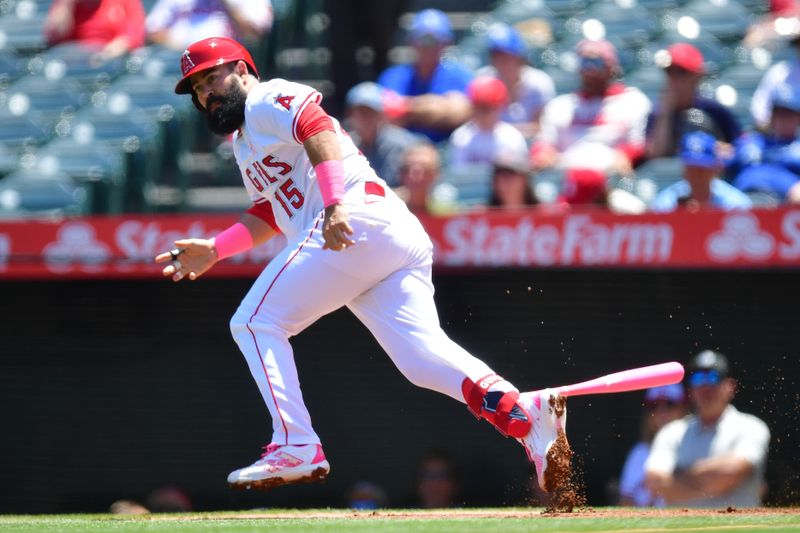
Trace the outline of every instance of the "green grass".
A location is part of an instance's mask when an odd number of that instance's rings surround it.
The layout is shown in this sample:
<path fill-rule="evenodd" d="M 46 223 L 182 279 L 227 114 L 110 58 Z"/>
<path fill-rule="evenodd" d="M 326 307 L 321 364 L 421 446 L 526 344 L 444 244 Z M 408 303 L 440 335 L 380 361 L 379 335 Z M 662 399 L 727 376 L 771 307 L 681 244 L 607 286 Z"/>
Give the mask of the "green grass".
<path fill-rule="evenodd" d="M 434 515 L 420 511 L 381 511 L 375 515 L 369 513 L 340 510 L 292 511 L 283 510 L 233 513 L 199 513 L 126 517 L 111 515 L 76 515 L 0 516 L 0 531 L 4 533 L 71 533 L 88 532 L 129 533 L 152 532 L 221 533 L 304 532 L 450 532 L 457 533 L 482 532 L 610 532 L 696 531 L 705 532 L 742 532 L 749 531 L 800 532 L 800 510 L 748 513 L 692 512 L 669 515 L 662 512 L 636 511 L 630 514 L 620 509 L 600 509 L 568 515 L 543 515 L 532 509 L 488 509 L 478 510 L 441 512 Z"/>

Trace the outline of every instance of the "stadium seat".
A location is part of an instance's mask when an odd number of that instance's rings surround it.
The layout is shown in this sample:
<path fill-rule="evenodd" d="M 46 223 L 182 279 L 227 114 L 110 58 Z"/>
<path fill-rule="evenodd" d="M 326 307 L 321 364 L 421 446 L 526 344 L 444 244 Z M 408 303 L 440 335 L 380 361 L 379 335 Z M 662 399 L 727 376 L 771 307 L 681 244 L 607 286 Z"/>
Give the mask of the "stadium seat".
<path fill-rule="evenodd" d="M 76 80 L 87 90 L 101 89 L 109 85 L 111 81 L 123 72 L 125 65 L 125 59 L 121 57 L 105 61 L 99 61 L 94 54 L 95 49 L 86 46 L 80 43 L 70 42 L 54 46 L 33 59 L 29 63 L 29 69 L 35 74 L 40 74 L 51 80 L 57 80 L 68 78 Z"/>
<path fill-rule="evenodd" d="M 157 123 L 144 112 L 128 105 L 111 101 L 106 105 L 95 107 L 87 107 L 76 116 L 71 130 L 74 141 L 80 143 L 101 143 L 122 150 L 127 156 L 126 171 L 127 180 L 125 210 L 135 212 L 149 209 L 147 198 L 148 190 L 155 183 L 162 168 L 164 141 Z"/>
<path fill-rule="evenodd" d="M 564 173 L 563 169 L 551 168 L 537 172 L 531 181 L 536 198 L 543 203 L 555 203 L 557 200 L 563 186 L 564 177 Z"/>
<path fill-rule="evenodd" d="M 666 157 L 653 159 L 646 162 L 636 169 L 637 181 L 648 181 L 652 183 L 656 191 L 660 191 L 672 184 L 682 179 L 683 171 L 683 164 L 679 157 Z"/>
<path fill-rule="evenodd" d="M 16 155 L 2 143 L 0 143 L 0 179 L 11 172 L 16 169 L 18 161 Z"/>
<path fill-rule="evenodd" d="M 625 84 L 629 86 L 637 87 L 650 98 L 651 102 L 657 102 L 660 98 L 660 94 L 665 84 L 665 74 L 661 68 L 652 65 L 652 66 L 643 67 L 637 70 L 625 78 Z"/>
<path fill-rule="evenodd" d="M 0 18 L 0 50 L 9 50 L 24 56 L 46 49 L 46 43 L 43 32 L 45 13 L 34 13 L 21 13 L 21 17 L 14 13 L 8 14 Z"/>
<path fill-rule="evenodd" d="M 752 15 L 740 4 L 735 0 L 693 0 L 678 10 L 678 14 L 687 14 L 694 18 L 700 25 L 702 31 L 709 33 L 725 43 L 731 43 L 741 41 L 753 19 Z"/>
<path fill-rule="evenodd" d="M 119 149 L 100 143 L 80 144 L 69 138 L 61 138 L 48 143 L 35 153 L 35 162 L 34 167 L 44 173 L 60 172 L 66 174 L 77 183 L 86 185 L 92 192 L 90 209 L 93 214 L 115 214 L 122 213 L 124 208 L 126 173 L 124 153 Z"/>
<path fill-rule="evenodd" d="M 643 45 L 649 41 L 656 31 L 655 20 L 649 11 L 633 2 L 612 2 L 593 3 L 579 19 L 583 23 L 593 19 L 599 21 L 604 26 L 606 38 L 618 40 L 622 46 L 618 46 L 618 50 L 624 50 L 631 46 Z"/>
<path fill-rule="evenodd" d="M 22 75 L 22 61 L 15 53 L 5 50 L 7 51 L 0 51 L 0 91 L 4 91 L 18 78 Z"/>
<path fill-rule="evenodd" d="M 491 177 L 492 167 L 489 165 L 476 165 L 444 166 L 441 182 L 452 186 L 457 192 L 455 200 L 458 205 L 468 207 L 478 205 L 485 205 L 489 200 L 491 193 Z"/>
<path fill-rule="evenodd" d="M 23 151 L 43 144 L 52 137 L 52 128 L 44 117 L 32 111 L 22 114 L 12 114 L 7 111 L 0 110 L 0 144 L 4 145 L 14 153 L 18 154 Z"/>
<path fill-rule="evenodd" d="M 49 80 L 37 75 L 23 77 L 6 90 L 7 99 L 3 102 L 3 107 L 8 107 L 10 112 L 14 113 L 13 106 L 28 107 L 32 110 L 36 111 L 49 122 L 53 123 L 62 117 L 70 117 L 87 102 L 88 96 L 74 80 Z"/>
<path fill-rule="evenodd" d="M 76 183 L 65 174 L 57 172 L 49 175 L 43 175 L 40 171 L 30 170 L 18 170 L 0 181 L 0 217 L 40 216 L 47 215 L 82 215 L 90 213 L 91 194 L 87 187 Z"/>

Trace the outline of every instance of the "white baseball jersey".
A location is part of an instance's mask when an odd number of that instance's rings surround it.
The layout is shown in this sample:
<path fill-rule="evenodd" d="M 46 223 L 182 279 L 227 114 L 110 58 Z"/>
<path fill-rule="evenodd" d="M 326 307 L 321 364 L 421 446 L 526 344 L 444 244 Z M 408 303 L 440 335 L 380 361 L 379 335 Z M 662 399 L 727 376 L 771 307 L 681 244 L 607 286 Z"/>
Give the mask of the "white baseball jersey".
<path fill-rule="evenodd" d="M 275 220 L 280 230 L 291 241 L 312 224 L 324 206 L 315 171 L 297 134 L 298 119 L 308 104 L 321 101 L 321 94 L 309 86 L 280 79 L 272 79 L 255 87 L 247 96 L 244 125 L 234 136 L 233 144 L 235 157 L 240 169 L 244 183 L 251 200 L 256 204 L 270 201 Z M 362 155 L 337 121 L 331 118 L 339 141 L 343 157 L 345 174 L 345 192 L 366 179 L 377 180 L 366 158 Z"/>
<path fill-rule="evenodd" d="M 651 108 L 651 101 L 639 89 L 616 84 L 611 87 L 608 94 L 601 98 L 587 98 L 576 92 L 558 96 L 545 105 L 540 121 L 540 133 L 537 140 L 556 147 L 562 154 L 559 165 L 565 167 L 586 167 L 604 170 L 614 162 L 614 150 L 622 145 L 644 147 L 646 121 Z"/>
<path fill-rule="evenodd" d="M 310 87 L 276 78 L 253 87 L 247 96 L 244 125 L 234 139 L 234 152 L 250 197 L 256 203 L 269 202 L 278 228 L 287 236 L 288 244 L 263 270 L 231 320 L 231 331 L 247 362 L 273 420 L 273 444 L 319 444 L 303 399 L 289 337 L 297 334 L 324 315 L 346 306 L 367 326 L 403 374 L 413 383 L 446 394 L 464 403 L 462 382 L 494 374 L 488 366 L 449 339 L 439 325 L 431 284 L 432 243 L 417 218 L 411 214 L 404 203 L 380 180 L 337 122 L 332 119 L 343 153 L 345 176 L 345 204 L 355 244 L 341 251 L 326 250 L 322 226 L 323 202 L 314 170 L 298 137 L 298 121 L 307 104 L 321 100 L 320 94 Z"/>
<path fill-rule="evenodd" d="M 527 153 L 527 144 L 524 137 L 517 128 L 503 121 L 498 122 L 490 132 L 480 129 L 474 121 L 469 121 L 456 129 L 451 135 L 449 149 L 449 160 L 451 165 L 461 165 L 482 164 L 491 165 L 495 160 L 499 149 L 506 150 L 524 159 Z"/>

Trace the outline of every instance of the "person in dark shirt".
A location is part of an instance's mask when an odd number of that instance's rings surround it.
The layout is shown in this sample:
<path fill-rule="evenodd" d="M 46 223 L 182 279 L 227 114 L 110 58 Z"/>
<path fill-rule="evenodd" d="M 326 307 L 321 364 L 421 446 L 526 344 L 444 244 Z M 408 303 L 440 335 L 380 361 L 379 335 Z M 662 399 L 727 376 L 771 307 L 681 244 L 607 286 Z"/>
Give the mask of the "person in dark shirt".
<path fill-rule="evenodd" d="M 769 126 L 766 132 L 754 132 L 746 134 L 736 142 L 734 159 L 729 168 L 729 173 L 735 176 L 733 183 L 737 188 L 746 192 L 756 191 L 766 193 L 781 201 L 786 200 L 794 203 L 800 195 L 800 140 L 797 133 L 800 126 L 800 89 L 791 85 L 786 85 L 777 89 L 773 97 L 771 116 Z"/>
<path fill-rule="evenodd" d="M 694 131 L 704 131 L 729 144 L 734 142 L 742 133 L 741 127 L 730 111 L 717 101 L 699 96 L 697 89 L 705 73 L 704 60 L 702 53 L 692 45 L 685 43 L 676 43 L 667 48 L 663 67 L 666 74 L 666 84 L 662 93 L 660 103 L 648 118 L 647 130 L 646 153 L 647 158 L 668 157 L 677 155 L 678 142 L 684 134 Z"/>

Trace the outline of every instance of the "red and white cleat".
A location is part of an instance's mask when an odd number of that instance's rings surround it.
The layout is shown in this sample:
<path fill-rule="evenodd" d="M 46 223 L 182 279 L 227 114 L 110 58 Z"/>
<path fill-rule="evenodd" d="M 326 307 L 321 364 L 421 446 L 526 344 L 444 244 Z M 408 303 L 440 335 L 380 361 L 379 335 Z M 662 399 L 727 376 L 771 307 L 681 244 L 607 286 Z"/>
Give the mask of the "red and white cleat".
<path fill-rule="evenodd" d="M 539 487 L 547 493 L 554 489 L 554 483 L 558 482 L 561 472 L 554 471 L 564 468 L 564 459 L 566 459 L 566 467 L 569 467 L 570 452 L 566 438 L 566 404 L 563 397 L 557 396 L 550 388 L 538 391 L 521 393 L 517 402 L 529 412 L 532 418 L 532 426 L 530 431 L 525 437 L 517 439 L 525 448 L 529 459 L 535 465 Z M 552 456 L 561 448 L 566 449 L 566 458 Z M 559 439 L 559 435 L 563 435 L 563 446 L 554 448 L 554 444 Z M 554 463 L 550 465 L 552 471 L 548 472 L 548 462 Z"/>
<path fill-rule="evenodd" d="M 287 484 L 307 483 L 321 481 L 326 478 L 330 470 L 330 466 L 319 444 L 297 445 L 283 445 L 271 444 L 264 447 L 265 451 L 260 459 L 251 465 L 234 471 L 228 477 L 228 482 L 233 489 L 257 489 L 264 490 Z"/>

